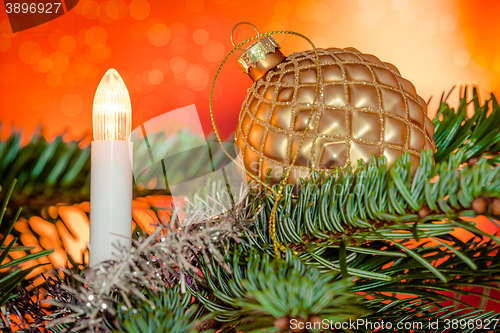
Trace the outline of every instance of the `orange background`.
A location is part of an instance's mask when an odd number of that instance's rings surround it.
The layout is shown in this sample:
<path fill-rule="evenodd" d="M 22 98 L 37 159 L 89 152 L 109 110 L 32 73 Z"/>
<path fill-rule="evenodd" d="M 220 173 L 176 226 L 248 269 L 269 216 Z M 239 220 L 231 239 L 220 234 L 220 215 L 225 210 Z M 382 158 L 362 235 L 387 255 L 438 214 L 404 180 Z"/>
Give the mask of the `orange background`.
<path fill-rule="evenodd" d="M 498 90 L 500 67 L 499 25 L 496 16 L 500 9 L 500 1 L 366 0 L 350 1 L 291 0 L 287 1 L 199 0 L 174 1 L 156 0 L 115 0 L 105 1 L 81 0 L 74 9 L 61 17 L 35 28 L 12 35 L 2 2 L 0 11 L 0 122 L 32 130 L 36 124 L 42 123 L 48 138 L 67 130 L 67 138 L 78 138 L 91 131 L 91 114 L 93 97 L 99 81 L 108 68 L 116 68 L 126 83 L 131 95 L 134 127 L 159 114 L 193 103 L 197 106 L 205 133 L 211 132 L 208 109 L 208 99 L 211 82 L 219 64 L 232 47 L 229 37 L 232 26 L 241 21 L 250 21 L 262 31 L 289 29 L 308 35 L 318 47 L 353 47 L 396 65 L 404 76 L 414 83 L 420 95 L 426 99 L 434 95 L 429 111 L 433 114 L 441 93 L 459 84 L 478 85 L 484 99 L 490 91 Z M 216 120 L 224 135 L 234 132 L 242 100 L 251 81 L 237 69 L 233 57 L 224 68 L 215 95 Z M 308 49 L 307 43 L 295 36 L 277 35 L 285 54 Z M 238 42 L 256 34 L 251 27 L 239 26 L 234 39 Z M 3 135 L 7 135 L 11 126 L 4 126 Z"/>

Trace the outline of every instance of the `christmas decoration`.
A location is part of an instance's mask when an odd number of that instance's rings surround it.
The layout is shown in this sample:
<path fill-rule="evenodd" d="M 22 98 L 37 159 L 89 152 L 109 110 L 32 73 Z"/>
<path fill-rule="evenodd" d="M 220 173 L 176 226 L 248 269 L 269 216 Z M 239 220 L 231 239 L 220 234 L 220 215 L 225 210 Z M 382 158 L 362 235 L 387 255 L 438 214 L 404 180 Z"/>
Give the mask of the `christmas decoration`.
<path fill-rule="evenodd" d="M 315 52 L 311 51 L 293 53 L 285 59 L 270 35 L 251 45 L 238 59 L 238 66 L 254 80 L 243 104 L 236 132 L 236 142 L 241 149 L 247 170 L 264 181 L 271 168 L 270 182 L 274 184 L 279 182 L 287 169 L 292 168 L 288 182 L 293 183 L 310 174 L 311 170 L 327 170 L 337 166 L 357 165 L 359 159 L 369 162 L 372 156 L 386 156 L 388 168 L 405 152 L 410 153 L 414 173 L 418 165 L 421 150 L 436 149 L 433 139 L 434 129 L 431 121 L 427 116 L 427 106 L 411 82 L 403 78 L 395 66 L 381 61 L 373 55 L 364 54 L 353 48 L 340 49 L 334 48 L 317 50 L 321 71 L 318 97 L 314 101 L 317 73 Z M 304 130 L 306 134 L 302 147 L 298 149 Z M 298 155 L 294 166 L 289 165 L 298 150 Z M 314 110 L 310 122 L 306 127 L 314 102 Z"/>
<path fill-rule="evenodd" d="M 94 140 L 91 144 L 91 155 L 90 232 L 89 265 L 93 266 L 103 261 L 114 259 L 113 253 L 117 245 L 131 248 L 130 235 L 132 231 L 132 173 L 133 168 L 132 163 L 133 144 L 130 139 L 132 117 L 130 97 L 124 82 L 116 70 L 110 68 L 101 80 L 95 95 L 92 114 L 93 120 Z"/>
<path fill-rule="evenodd" d="M 495 330 L 500 316 L 494 305 L 500 302 L 496 293 L 500 288 L 500 238 L 481 229 L 474 219 L 481 214 L 499 227 L 500 176 L 500 108 L 493 94 L 482 106 L 475 89 L 471 100 L 467 96 L 467 89 L 461 89 L 459 107 L 455 110 L 442 97 L 436 117 L 433 121 L 436 150 L 421 150 L 417 165 L 413 151 L 405 152 L 392 162 L 384 155 L 353 165 L 332 165 L 325 174 L 315 168 L 306 179 L 300 179 L 300 189 L 284 182 L 278 186 L 262 183 L 253 184 L 240 200 L 222 214 L 213 216 L 211 206 L 221 200 L 220 196 L 212 196 L 214 184 L 207 184 L 206 197 L 187 204 L 185 219 L 179 219 L 175 209 L 158 220 L 158 228 L 151 236 L 139 231 L 131 249 L 117 249 L 117 260 L 104 262 L 94 269 L 70 260 L 64 273 L 47 277 L 41 285 L 23 284 L 1 309 L 0 328 L 14 326 L 4 318 L 16 318 L 20 328 L 40 333 L 47 328 L 54 332 L 98 331 L 145 332 L 158 331 L 183 332 L 296 332 L 341 331 L 345 322 L 364 323 L 350 332 L 374 332 L 367 323 L 422 323 L 400 332 L 444 332 L 450 327 L 455 331 Z M 319 51 L 320 56 L 342 53 L 359 54 L 354 51 Z M 472 237 L 467 240 L 458 238 L 457 230 L 469 232 Z M 473 106 L 473 116 L 466 116 L 469 103 Z M 305 125 L 301 140 L 310 132 Z M 439 327 L 430 327 L 429 322 L 440 322 Z M 309 112 L 306 124 L 313 118 L 313 112 Z M 40 301 L 46 295 L 51 305 Z M 377 331 L 391 333 L 393 327 Z M 477 297 L 479 302 L 471 302 L 470 297 Z M 258 81 L 267 80 L 268 74 Z"/>

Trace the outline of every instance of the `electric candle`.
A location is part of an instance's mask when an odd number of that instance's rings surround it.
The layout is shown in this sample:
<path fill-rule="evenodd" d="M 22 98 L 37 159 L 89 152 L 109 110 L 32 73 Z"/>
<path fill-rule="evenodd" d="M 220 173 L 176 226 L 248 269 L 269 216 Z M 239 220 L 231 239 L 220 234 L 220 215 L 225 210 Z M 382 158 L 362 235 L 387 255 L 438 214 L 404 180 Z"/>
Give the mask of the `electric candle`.
<path fill-rule="evenodd" d="M 110 68 L 101 80 L 96 92 L 93 105 L 93 130 L 94 140 L 91 144 L 91 187 L 90 210 L 90 233 L 89 266 L 93 266 L 107 260 L 118 259 L 112 254 L 117 251 L 116 246 L 130 248 L 131 244 L 132 220 L 132 142 L 130 142 L 131 120 L 131 107 L 130 98 L 126 87 L 122 79 L 116 70 Z"/>

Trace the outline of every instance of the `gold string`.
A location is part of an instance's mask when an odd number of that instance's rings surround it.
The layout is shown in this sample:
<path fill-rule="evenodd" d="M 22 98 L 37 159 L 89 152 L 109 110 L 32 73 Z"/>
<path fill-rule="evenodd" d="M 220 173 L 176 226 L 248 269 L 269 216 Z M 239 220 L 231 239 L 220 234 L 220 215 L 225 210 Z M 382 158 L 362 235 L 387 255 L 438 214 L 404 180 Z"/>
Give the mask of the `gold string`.
<path fill-rule="evenodd" d="M 272 240 L 274 252 L 276 257 L 280 257 L 280 251 L 286 251 L 286 247 L 278 241 L 276 231 L 276 215 L 278 206 L 283 197 L 283 189 L 286 185 L 291 171 L 304 141 L 313 113 L 319 89 L 321 72 L 320 64 L 316 48 L 312 41 L 305 36 L 299 33 L 291 31 L 272 31 L 250 38 L 236 46 L 232 50 L 223 60 L 215 74 L 210 93 L 209 106 L 211 120 L 214 131 L 224 153 L 237 165 L 244 170 L 249 177 L 265 187 L 274 194 L 274 202 L 270 216 L 269 227 L 269 232 Z M 243 45 L 257 38 L 272 34 L 289 34 L 298 36 L 304 39 L 312 46 L 316 59 L 317 76 L 316 81 L 314 97 L 311 107 L 311 111 L 308 117 L 304 132 L 303 132 L 300 143 L 296 152 L 278 187 L 277 191 L 273 188 L 252 174 L 242 165 L 231 156 L 224 147 L 222 140 L 216 126 L 214 117 L 212 104 L 213 100 L 213 94 L 217 78 L 223 66 L 231 55 Z M 293 254 L 297 254 L 295 250 Z"/>

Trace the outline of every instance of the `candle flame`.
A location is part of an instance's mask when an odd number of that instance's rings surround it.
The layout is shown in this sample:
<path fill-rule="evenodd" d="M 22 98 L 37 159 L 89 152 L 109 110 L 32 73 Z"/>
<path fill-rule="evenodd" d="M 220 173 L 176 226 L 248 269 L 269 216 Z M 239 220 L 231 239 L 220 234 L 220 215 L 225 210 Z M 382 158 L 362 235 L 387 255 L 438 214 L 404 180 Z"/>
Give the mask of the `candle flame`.
<path fill-rule="evenodd" d="M 95 95 L 93 106 L 93 122 L 94 140 L 116 140 L 129 141 L 131 129 L 131 104 L 129 94 L 124 82 L 118 73 L 115 69 L 109 69 L 100 82 Z"/>

